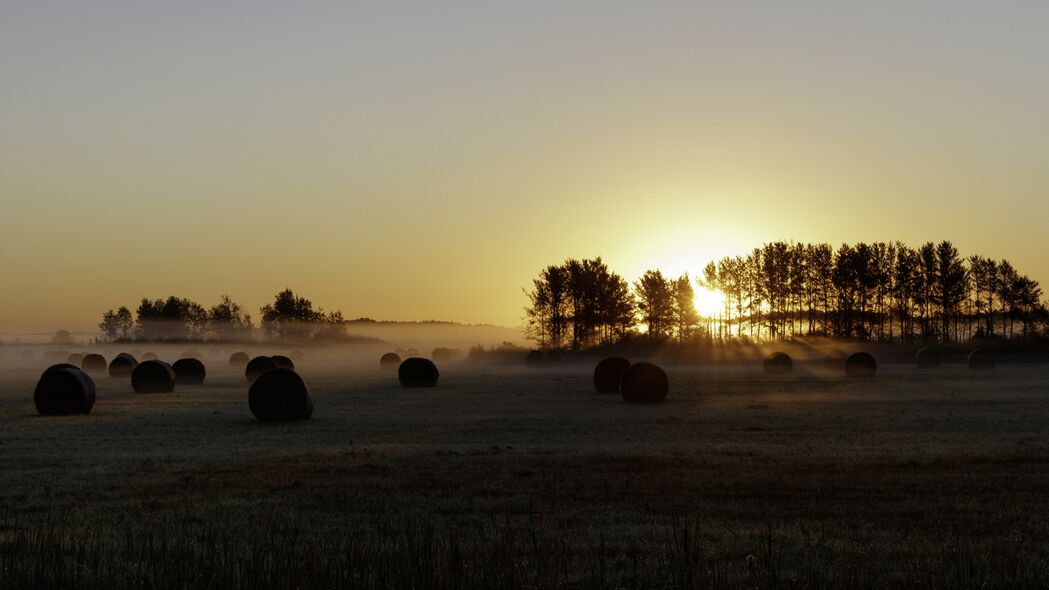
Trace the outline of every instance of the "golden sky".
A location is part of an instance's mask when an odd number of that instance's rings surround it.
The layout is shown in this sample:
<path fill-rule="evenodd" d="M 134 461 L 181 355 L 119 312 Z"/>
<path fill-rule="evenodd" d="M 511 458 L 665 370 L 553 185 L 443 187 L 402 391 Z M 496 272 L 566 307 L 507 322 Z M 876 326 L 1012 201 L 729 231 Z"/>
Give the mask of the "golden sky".
<path fill-rule="evenodd" d="M 203 3 L 26 2 L 0 7 L 0 331 L 92 327 L 104 309 L 174 293 L 210 305 L 226 292 L 254 311 L 285 285 L 346 316 L 518 324 L 526 286 L 541 267 L 570 257 L 601 256 L 630 280 L 649 268 L 696 274 L 709 259 L 745 252 L 767 241 L 953 240 L 964 253 L 1006 258 L 1036 279 L 1049 280 L 1044 223 L 1049 217 L 1049 68 L 1049 4 L 1039 3 L 766 3 L 557 3 L 353 4 L 225 3 L 220 10 Z"/>

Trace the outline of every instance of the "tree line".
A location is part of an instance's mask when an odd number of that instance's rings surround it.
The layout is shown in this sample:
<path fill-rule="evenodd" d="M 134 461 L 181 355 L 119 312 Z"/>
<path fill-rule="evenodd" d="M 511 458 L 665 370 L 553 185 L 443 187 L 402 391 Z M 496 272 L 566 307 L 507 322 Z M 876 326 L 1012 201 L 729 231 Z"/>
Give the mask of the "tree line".
<path fill-rule="evenodd" d="M 675 279 L 651 269 L 631 286 L 600 259 L 572 260 L 543 269 L 526 292 L 530 304 L 524 310 L 527 335 L 542 347 L 579 349 L 642 336 L 655 341 L 734 338 L 769 339 L 815 336 L 890 342 L 951 342 L 977 338 L 1045 336 L 1049 318 L 1038 282 L 1017 271 L 1010 262 L 975 255 L 964 259 L 949 240 L 913 248 L 899 242 L 832 245 L 774 242 L 755 249 L 748 254 L 709 262 L 694 282 L 687 274 Z M 694 286 L 723 294 L 724 307 L 711 317 L 700 317 L 694 308 Z"/>
<path fill-rule="evenodd" d="M 255 329 L 252 316 L 227 295 L 222 295 L 218 303 L 208 308 L 190 299 L 174 296 L 158 299 L 143 298 L 134 312 L 125 306 L 105 311 L 98 326 L 108 341 L 200 341 L 204 340 L 233 341 L 251 339 Z M 277 340 L 338 338 L 344 335 L 344 319 L 340 311 L 328 312 L 314 308 L 311 300 L 297 295 L 289 288 L 274 295 L 274 302 L 260 307 L 260 330 L 266 338 Z"/>

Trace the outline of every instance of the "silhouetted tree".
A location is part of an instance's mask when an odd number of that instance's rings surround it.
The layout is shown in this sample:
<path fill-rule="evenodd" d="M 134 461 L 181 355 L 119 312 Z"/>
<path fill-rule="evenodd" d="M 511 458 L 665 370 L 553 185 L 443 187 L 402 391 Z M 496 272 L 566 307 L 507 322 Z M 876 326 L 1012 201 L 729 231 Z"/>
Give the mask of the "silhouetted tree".
<path fill-rule="evenodd" d="M 129 341 L 132 339 L 134 332 L 134 322 L 131 311 L 126 307 L 122 306 L 116 311 L 110 309 L 103 313 L 102 321 L 98 325 L 107 340 L 112 341 L 118 340 Z"/>
<path fill-rule="evenodd" d="M 674 321 L 676 334 L 679 341 L 686 341 L 694 336 L 699 325 L 699 315 L 695 307 L 695 292 L 687 272 L 680 277 L 673 283 L 674 305 Z"/>
<path fill-rule="evenodd" d="M 658 270 L 649 270 L 634 284 L 634 289 L 638 312 L 642 322 L 646 324 L 650 339 L 658 340 L 667 337 L 672 331 L 675 315 L 675 306 L 674 289 L 670 281 Z"/>

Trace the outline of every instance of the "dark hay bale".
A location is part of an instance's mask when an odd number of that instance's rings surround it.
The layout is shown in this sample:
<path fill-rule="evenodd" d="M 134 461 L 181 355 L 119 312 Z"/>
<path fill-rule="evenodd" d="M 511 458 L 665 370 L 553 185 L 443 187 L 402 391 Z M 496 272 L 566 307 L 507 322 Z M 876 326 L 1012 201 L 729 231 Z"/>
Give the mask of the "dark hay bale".
<path fill-rule="evenodd" d="M 846 375 L 849 377 L 872 377 L 876 374 L 877 368 L 877 364 L 875 359 L 871 354 L 864 352 L 858 352 L 849 356 L 846 362 Z"/>
<path fill-rule="evenodd" d="M 459 356 L 458 351 L 450 348 L 439 347 L 434 349 L 433 349 L 431 357 L 435 362 L 445 362 L 454 360 Z"/>
<path fill-rule="evenodd" d="M 141 357 L 142 361 L 154 360 L 158 360 L 160 358 L 154 353 L 150 352 L 146 352 Z"/>
<path fill-rule="evenodd" d="M 130 376 L 134 369 L 138 364 L 137 360 L 131 355 L 127 353 L 121 353 L 115 357 L 110 363 L 108 369 L 109 376 L 112 378 L 125 378 Z"/>
<path fill-rule="evenodd" d="M 313 408 L 311 396 L 308 388 L 300 376 L 291 369 L 275 368 L 261 375 L 251 386 L 249 392 L 249 408 L 259 422 L 283 422 L 308 419 L 312 416 Z"/>
<path fill-rule="evenodd" d="M 34 392 L 34 403 L 39 414 L 47 416 L 86 414 L 90 412 L 95 402 L 96 395 L 94 382 L 88 374 L 76 367 L 58 365 L 47 370 L 41 375 Z"/>
<path fill-rule="evenodd" d="M 561 363 L 563 360 L 563 356 L 561 352 L 556 350 L 550 350 L 546 356 L 546 360 L 548 363 L 555 364 Z"/>
<path fill-rule="evenodd" d="M 271 370 L 278 368 L 272 358 L 264 356 L 259 356 L 250 360 L 245 367 L 245 372 L 248 382 L 252 383 L 257 380 L 259 376 Z"/>
<path fill-rule="evenodd" d="M 101 374 L 107 372 L 108 364 L 104 357 L 98 354 L 86 354 L 81 362 L 81 366 L 84 371 L 93 374 Z"/>
<path fill-rule="evenodd" d="M 182 359 L 193 358 L 198 359 L 203 358 L 203 354 L 199 351 L 194 349 L 183 351 L 179 358 Z"/>
<path fill-rule="evenodd" d="M 80 353 L 72 353 L 67 357 L 66 362 L 69 364 L 75 365 L 79 367 L 82 363 L 84 358 L 84 354 Z"/>
<path fill-rule="evenodd" d="M 278 368 L 282 368 L 289 369 L 294 371 L 295 367 L 294 363 L 291 358 L 281 355 L 274 355 L 270 357 Z"/>
<path fill-rule="evenodd" d="M 772 375 L 779 375 L 792 373 L 793 367 L 793 362 L 790 356 L 782 352 L 775 352 L 764 359 L 763 363 L 764 373 Z"/>
<path fill-rule="evenodd" d="M 417 357 L 405 359 L 398 368 L 398 378 L 402 385 L 406 387 L 432 387 L 436 386 L 439 376 L 439 372 L 437 367 L 431 360 Z"/>
<path fill-rule="evenodd" d="M 532 350 L 527 353 L 525 361 L 527 366 L 542 366 L 544 359 L 544 357 L 542 352 L 538 350 Z"/>
<path fill-rule="evenodd" d="M 175 374 L 171 365 L 158 360 L 149 360 L 138 364 L 131 373 L 131 381 L 134 392 L 139 394 L 160 393 L 169 393 L 173 391 L 175 386 Z"/>
<path fill-rule="evenodd" d="M 917 351 L 915 355 L 915 363 L 918 368 L 935 368 L 940 366 L 940 358 L 939 351 L 935 349 L 926 347 Z"/>
<path fill-rule="evenodd" d="M 383 355 L 380 359 L 380 369 L 391 370 L 398 368 L 402 361 L 401 357 L 397 354 L 393 352 L 390 352 Z"/>
<path fill-rule="evenodd" d="M 615 394 L 620 393 L 620 384 L 622 377 L 625 372 L 631 365 L 630 360 L 620 357 L 610 357 L 602 360 L 595 366 L 593 378 L 594 385 L 598 393 L 609 394 Z"/>
<path fill-rule="evenodd" d="M 993 370 L 996 366 L 996 360 L 992 352 L 984 348 L 976 348 L 968 355 L 968 365 L 971 370 Z"/>
<path fill-rule="evenodd" d="M 68 369 L 72 369 L 81 370 L 80 367 L 71 364 L 65 363 L 58 363 L 60 364 L 55 364 L 48 367 L 44 372 L 44 373 L 55 370 Z"/>
<path fill-rule="evenodd" d="M 824 366 L 826 369 L 839 371 L 844 370 L 849 355 L 845 351 L 839 350 L 833 350 L 828 352 L 824 360 Z"/>
<path fill-rule="evenodd" d="M 653 364 L 645 362 L 639 362 L 628 367 L 622 376 L 620 384 L 620 391 L 625 402 L 630 403 L 655 403 L 662 402 L 667 396 L 669 387 L 667 375 L 663 369 Z"/>
<path fill-rule="evenodd" d="M 237 368 L 243 367 L 247 365 L 250 359 L 248 355 L 244 352 L 236 352 L 229 357 L 229 363 L 230 367 Z"/>
<path fill-rule="evenodd" d="M 172 365 L 175 375 L 176 385 L 202 385 L 206 377 L 206 370 L 205 366 L 199 359 L 193 358 L 185 358 L 177 361 Z"/>

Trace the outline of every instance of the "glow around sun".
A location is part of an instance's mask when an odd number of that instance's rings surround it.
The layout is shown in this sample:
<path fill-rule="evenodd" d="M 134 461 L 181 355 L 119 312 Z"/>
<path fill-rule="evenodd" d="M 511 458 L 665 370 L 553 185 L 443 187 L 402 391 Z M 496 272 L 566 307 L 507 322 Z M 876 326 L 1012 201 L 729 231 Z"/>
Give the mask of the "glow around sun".
<path fill-rule="evenodd" d="M 717 316 L 724 313 L 725 296 L 722 292 L 704 287 L 699 287 L 695 289 L 695 295 L 693 300 L 696 311 L 703 317 L 709 318 Z"/>

